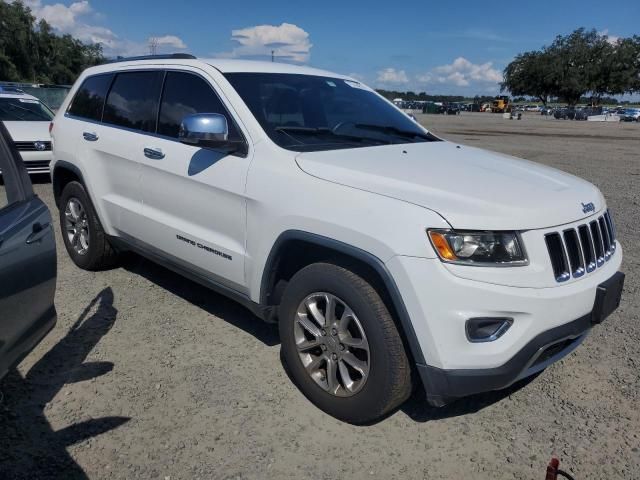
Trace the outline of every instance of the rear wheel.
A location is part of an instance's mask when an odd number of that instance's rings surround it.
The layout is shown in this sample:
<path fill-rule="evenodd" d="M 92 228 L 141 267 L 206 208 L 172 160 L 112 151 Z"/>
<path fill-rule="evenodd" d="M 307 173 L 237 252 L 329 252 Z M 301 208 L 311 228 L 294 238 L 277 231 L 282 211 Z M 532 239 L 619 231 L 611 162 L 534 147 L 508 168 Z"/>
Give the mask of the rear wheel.
<path fill-rule="evenodd" d="M 100 270 L 113 266 L 117 259 L 117 253 L 109 242 L 83 185 L 76 181 L 72 181 L 64 187 L 60 200 L 60 207 L 59 211 L 61 231 L 66 249 L 73 262 L 79 267 L 86 270 Z"/>
<path fill-rule="evenodd" d="M 363 278 L 352 271 L 333 264 L 319 263 L 306 267 L 293 276 L 284 293 L 280 308 L 279 323 L 283 357 L 294 381 L 304 395 L 322 410 L 339 419 L 356 424 L 374 421 L 400 405 L 411 394 L 410 366 L 400 335 L 390 314 L 376 290 Z"/>

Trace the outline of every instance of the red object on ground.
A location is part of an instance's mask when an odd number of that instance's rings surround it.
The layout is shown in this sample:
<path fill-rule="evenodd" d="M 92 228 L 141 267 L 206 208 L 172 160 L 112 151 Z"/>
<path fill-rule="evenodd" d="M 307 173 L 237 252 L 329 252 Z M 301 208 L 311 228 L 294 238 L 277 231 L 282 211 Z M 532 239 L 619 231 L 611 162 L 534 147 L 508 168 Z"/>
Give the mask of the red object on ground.
<path fill-rule="evenodd" d="M 547 469 L 545 480 L 557 480 L 558 471 L 559 465 L 559 461 L 557 458 L 553 457 L 549 463 Z"/>

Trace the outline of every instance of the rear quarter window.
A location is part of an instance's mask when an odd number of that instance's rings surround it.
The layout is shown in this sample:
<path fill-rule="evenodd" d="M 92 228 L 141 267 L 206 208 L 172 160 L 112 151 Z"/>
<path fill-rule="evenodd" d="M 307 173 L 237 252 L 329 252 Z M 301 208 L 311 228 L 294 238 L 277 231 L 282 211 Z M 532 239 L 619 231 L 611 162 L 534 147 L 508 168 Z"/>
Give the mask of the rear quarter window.
<path fill-rule="evenodd" d="M 73 99 L 68 111 L 69 114 L 82 118 L 97 121 L 101 120 L 102 113 L 106 95 L 112 80 L 114 74 L 104 74 L 89 77 L 84 81 Z"/>

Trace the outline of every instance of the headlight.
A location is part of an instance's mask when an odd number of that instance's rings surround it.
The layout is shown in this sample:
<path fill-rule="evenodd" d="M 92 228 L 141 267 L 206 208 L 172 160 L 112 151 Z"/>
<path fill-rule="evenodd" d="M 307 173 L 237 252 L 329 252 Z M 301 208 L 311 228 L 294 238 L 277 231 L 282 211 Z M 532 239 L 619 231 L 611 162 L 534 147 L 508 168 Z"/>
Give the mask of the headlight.
<path fill-rule="evenodd" d="M 442 261 L 470 265 L 501 266 L 519 266 L 528 264 L 526 255 L 517 232 L 501 232 L 438 230 L 429 230 L 428 234 L 432 244 Z"/>

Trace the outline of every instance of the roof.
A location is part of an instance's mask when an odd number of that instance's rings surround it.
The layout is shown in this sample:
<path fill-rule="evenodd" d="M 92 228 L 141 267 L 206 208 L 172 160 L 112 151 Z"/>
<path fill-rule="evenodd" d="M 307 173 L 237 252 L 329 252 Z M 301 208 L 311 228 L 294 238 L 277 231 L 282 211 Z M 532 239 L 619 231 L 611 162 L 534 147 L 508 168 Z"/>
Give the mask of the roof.
<path fill-rule="evenodd" d="M 110 63 L 90 68 L 91 73 L 104 73 L 116 70 L 121 67 L 140 65 L 174 65 L 199 66 L 206 64 L 211 66 L 224 73 L 256 72 L 269 73 L 278 73 L 301 74 L 321 76 L 326 76 L 336 78 L 349 78 L 349 77 L 331 72 L 306 66 L 275 62 L 271 62 L 250 60 L 209 58 L 210 59 L 165 58 L 131 59 L 124 59 L 120 60 L 116 63 Z"/>
<path fill-rule="evenodd" d="M 199 59 L 199 61 L 209 64 L 224 73 L 251 72 L 274 73 L 282 73 L 301 74 L 342 78 L 348 77 L 328 71 L 306 66 L 275 62 L 249 60 L 229 59 L 219 59 L 213 58 L 211 59 Z"/>

